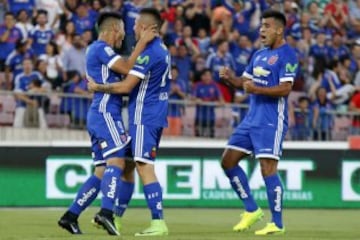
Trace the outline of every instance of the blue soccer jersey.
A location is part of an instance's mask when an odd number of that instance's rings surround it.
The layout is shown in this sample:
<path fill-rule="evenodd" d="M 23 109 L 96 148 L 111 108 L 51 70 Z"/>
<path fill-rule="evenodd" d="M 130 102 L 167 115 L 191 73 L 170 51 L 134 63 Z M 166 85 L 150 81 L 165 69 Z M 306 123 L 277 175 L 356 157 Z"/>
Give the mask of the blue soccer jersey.
<path fill-rule="evenodd" d="M 282 153 L 282 142 L 286 134 L 288 122 L 287 109 L 287 97 L 273 97 L 257 94 L 250 94 L 250 100 L 249 111 L 243 120 L 235 130 L 228 142 L 227 148 L 233 149 L 244 152 L 247 154 L 254 153 L 256 158 L 269 158 L 279 160 Z M 285 44 L 278 48 L 274 49 L 267 48 L 257 51 L 252 58 L 243 75 L 243 76 L 252 80 L 257 86 L 264 87 L 274 87 L 279 85 L 283 82 L 293 82 L 297 72 L 298 62 L 295 51 L 289 45 Z"/>
<path fill-rule="evenodd" d="M 46 46 L 50 41 L 54 39 L 55 35 L 53 31 L 49 28 L 45 29 L 42 29 L 38 26 L 36 26 L 32 31 L 30 34 L 30 39 L 31 37 L 33 41 L 32 45 L 32 49 L 33 49 L 36 56 L 47 53 L 46 52 Z"/>
<path fill-rule="evenodd" d="M 298 62 L 295 51 L 288 45 L 286 44 L 278 48 L 274 49 L 267 48 L 257 51 L 252 58 L 243 75 L 243 76 L 251 79 L 257 85 L 263 87 L 271 87 L 276 86 L 283 82 L 293 82 L 297 73 Z M 253 126 L 263 127 L 266 126 L 277 126 L 283 128 L 287 128 L 287 97 L 282 97 L 276 98 L 268 96 L 251 94 L 250 97 L 250 101 L 249 112 L 245 119 L 247 121 Z"/>
<path fill-rule="evenodd" d="M 169 53 L 166 47 L 158 37 L 150 43 L 138 58 L 136 63 L 133 68 L 129 73 L 130 75 L 134 75 L 142 79 L 141 83 L 136 86 L 130 94 L 129 111 L 129 119 L 131 124 L 140 125 L 148 125 L 158 127 L 166 127 L 167 125 L 168 97 L 170 84 L 170 66 L 171 62 Z"/>
<path fill-rule="evenodd" d="M 93 98 L 90 108 L 87 115 L 87 128 L 91 138 L 93 154 L 95 165 L 102 164 L 104 159 L 111 157 L 125 157 L 125 147 L 130 140 L 127 136 L 123 123 L 121 115 L 122 101 L 122 95 L 116 94 L 110 94 L 99 92 L 95 92 Z M 87 75 L 91 77 L 96 83 L 100 84 L 113 83 L 118 81 L 118 75 L 109 68 L 120 58 L 106 42 L 98 40 L 94 42 L 87 48 L 86 55 L 86 63 Z"/>

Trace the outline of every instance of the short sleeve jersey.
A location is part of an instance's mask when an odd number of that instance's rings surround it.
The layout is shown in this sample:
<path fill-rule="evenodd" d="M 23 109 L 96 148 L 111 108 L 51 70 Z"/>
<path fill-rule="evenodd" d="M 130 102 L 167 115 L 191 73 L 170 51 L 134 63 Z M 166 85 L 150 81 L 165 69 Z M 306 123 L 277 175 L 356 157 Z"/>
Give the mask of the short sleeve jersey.
<path fill-rule="evenodd" d="M 279 85 L 283 82 L 293 82 L 296 76 L 298 69 L 298 62 L 295 51 L 287 44 L 281 45 L 281 47 L 274 49 L 267 48 L 257 51 L 253 56 L 243 75 L 243 76 L 252 79 L 256 86 L 267 87 L 273 87 Z M 249 111 L 245 119 L 251 126 L 265 127 L 266 126 L 281 128 L 287 128 L 288 120 L 287 111 L 287 97 L 278 97 L 278 98 L 262 95 L 250 94 L 250 102 Z"/>
<path fill-rule="evenodd" d="M 141 81 L 130 94 L 129 109 L 129 123 L 137 125 L 149 125 L 159 127 L 163 127 L 167 126 L 168 97 L 169 93 L 171 75 L 170 74 L 170 66 L 171 62 L 169 53 L 166 47 L 163 43 L 160 38 L 155 38 L 145 49 L 138 58 L 136 63 L 133 68 L 128 74 L 136 76 L 141 79 Z"/>

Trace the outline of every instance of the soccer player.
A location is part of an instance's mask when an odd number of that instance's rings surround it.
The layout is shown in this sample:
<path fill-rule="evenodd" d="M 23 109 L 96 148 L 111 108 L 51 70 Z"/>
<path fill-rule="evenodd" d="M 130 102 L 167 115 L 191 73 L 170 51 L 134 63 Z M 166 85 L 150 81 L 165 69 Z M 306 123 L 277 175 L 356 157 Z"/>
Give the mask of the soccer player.
<path fill-rule="evenodd" d="M 77 219 L 82 211 L 94 200 L 101 189 L 103 195 L 100 212 L 94 216 L 96 223 L 104 227 L 110 235 L 119 235 L 113 222 L 113 212 L 115 197 L 119 188 L 118 187 L 125 165 L 125 147 L 131 141 L 125 131 L 121 115 L 122 97 L 120 94 L 105 94 L 98 92 L 94 94 L 87 118 L 87 127 L 91 139 L 93 156 L 95 168 L 94 174 L 85 182 L 79 191 L 73 203 L 65 214 L 59 220 L 58 224 L 73 234 L 81 234 Z M 127 74 L 134 65 L 136 60 L 139 55 L 145 48 L 146 44 L 152 40 L 156 35 L 152 28 L 141 31 L 141 36 L 132 54 L 127 61 L 115 53 L 113 49 L 115 47 L 119 48 L 124 37 L 124 25 L 120 16 L 115 13 L 104 13 L 98 19 L 99 39 L 88 47 L 86 56 L 87 74 L 99 83 L 110 83 L 118 81 L 117 73 Z"/>
<path fill-rule="evenodd" d="M 155 38 L 146 48 L 138 58 L 133 68 L 122 82 L 112 83 L 98 84 L 89 79 L 88 86 L 90 90 L 111 93 L 130 93 L 129 106 L 129 134 L 131 138 L 131 150 L 133 157 L 136 162 L 136 168 L 144 186 L 143 190 L 147 204 L 151 211 L 152 219 L 150 227 L 141 232 L 135 234 L 135 236 L 162 236 L 168 234 L 168 230 L 165 222 L 163 218 L 162 197 L 162 190 L 154 171 L 154 163 L 160 140 L 163 128 L 167 125 L 168 95 L 170 84 L 170 70 L 171 64 L 169 52 L 166 47 L 162 42 L 160 38 Z M 134 28 L 137 40 L 139 37 L 139 32 L 151 24 L 156 24 L 160 31 L 161 19 L 159 12 L 152 8 L 145 8 L 140 11 L 139 17 L 136 21 Z"/>
<path fill-rule="evenodd" d="M 232 187 L 244 204 L 245 211 L 239 223 L 233 227 L 233 231 L 245 231 L 263 217 L 264 213 L 255 202 L 250 190 L 247 178 L 243 169 L 239 166 L 239 162 L 252 152 L 260 162 L 261 172 L 265 182 L 269 206 L 273 219 L 262 229 L 255 232 L 255 235 L 282 234 L 286 231 L 282 221 L 282 210 L 283 186 L 277 171 L 277 166 L 282 153 L 282 143 L 288 127 L 287 106 L 287 97 L 292 88 L 292 84 L 296 75 L 298 63 L 294 50 L 285 42 L 284 35 L 286 19 L 282 13 L 274 10 L 263 11 L 260 32 L 261 41 L 265 47 L 254 54 L 240 80 L 236 81 L 227 67 L 220 70 L 220 77 L 235 87 L 242 87 L 250 96 L 250 104 L 249 111 L 245 118 L 237 127 L 230 138 L 223 154 L 221 163 L 226 175 L 229 179 Z"/>

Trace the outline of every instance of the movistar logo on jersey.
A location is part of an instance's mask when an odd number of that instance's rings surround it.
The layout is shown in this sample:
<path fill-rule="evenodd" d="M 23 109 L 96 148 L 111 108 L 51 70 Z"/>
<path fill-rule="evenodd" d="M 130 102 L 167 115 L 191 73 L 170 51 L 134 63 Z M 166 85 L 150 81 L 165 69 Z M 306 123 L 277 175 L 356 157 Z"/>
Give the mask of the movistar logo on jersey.
<path fill-rule="evenodd" d="M 136 59 L 136 63 L 144 65 L 147 65 L 148 64 L 150 59 L 148 55 L 144 56 L 138 56 L 137 61 Z"/>
<path fill-rule="evenodd" d="M 295 64 L 287 63 L 286 66 L 286 72 L 295 73 L 297 69 L 298 65 L 297 63 Z"/>
<path fill-rule="evenodd" d="M 253 72 L 255 76 L 261 77 L 264 76 L 262 77 L 267 77 L 270 73 L 271 72 L 267 70 L 260 66 L 256 66 L 258 67 L 253 68 Z"/>

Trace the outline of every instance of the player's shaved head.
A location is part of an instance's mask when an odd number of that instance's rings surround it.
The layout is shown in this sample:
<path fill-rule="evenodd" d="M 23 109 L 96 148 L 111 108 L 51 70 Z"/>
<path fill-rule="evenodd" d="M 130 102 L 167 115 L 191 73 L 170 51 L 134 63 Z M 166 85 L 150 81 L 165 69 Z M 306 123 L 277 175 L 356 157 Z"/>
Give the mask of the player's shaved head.
<path fill-rule="evenodd" d="M 102 13 L 98 18 L 97 23 L 98 31 L 101 32 L 106 31 L 110 29 L 119 22 L 122 22 L 122 18 L 121 15 L 115 12 L 105 12 L 107 13 Z"/>
<path fill-rule="evenodd" d="M 142 24 L 147 25 L 152 25 L 156 24 L 158 32 L 160 30 L 162 23 L 162 21 L 160 13 L 157 9 L 153 8 L 144 8 L 140 11 L 140 15 L 142 20 Z"/>
<path fill-rule="evenodd" d="M 286 24 L 286 18 L 284 14 L 278 11 L 271 9 L 267 9 L 269 10 L 265 10 L 262 14 L 262 19 L 270 18 L 274 18 L 274 20 L 278 23 L 284 28 L 285 28 Z"/>

